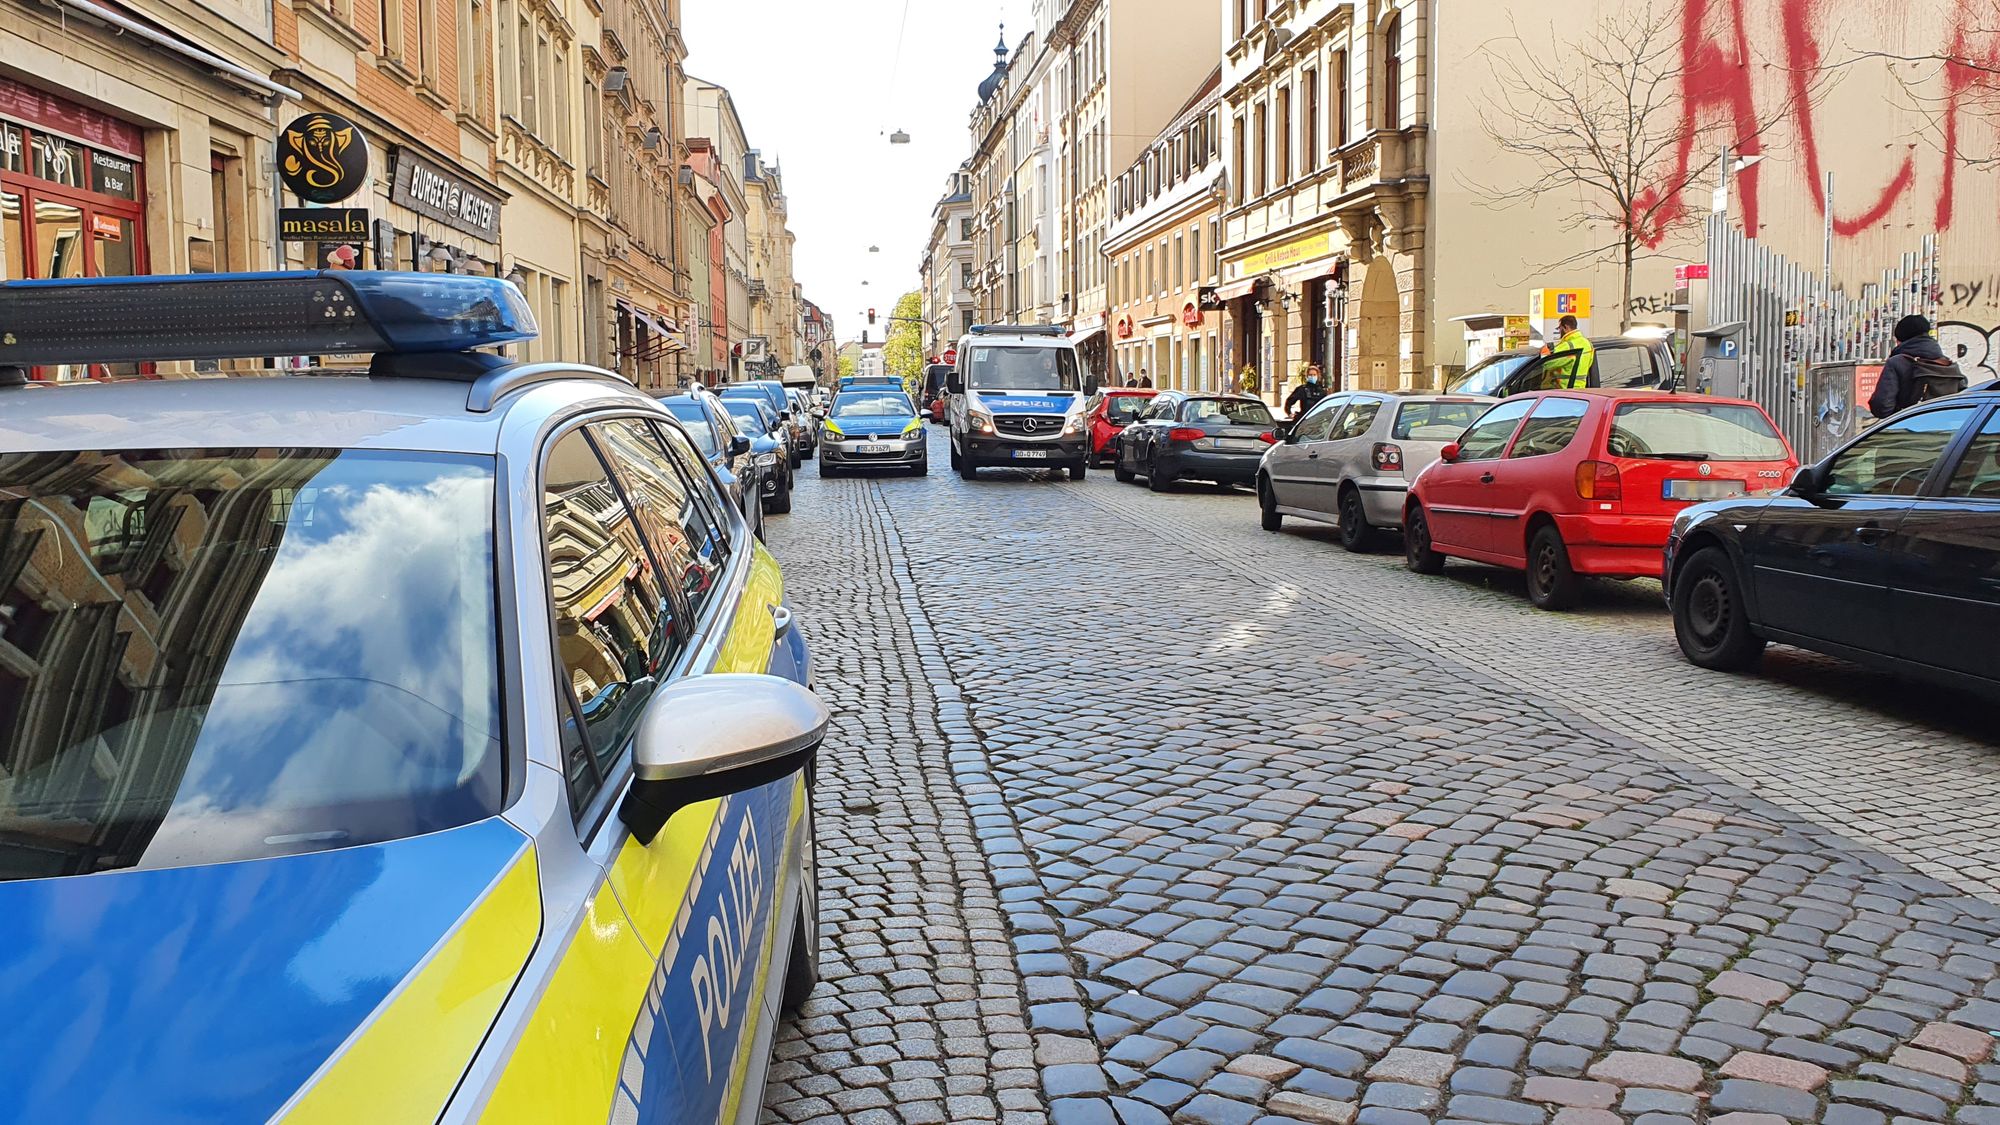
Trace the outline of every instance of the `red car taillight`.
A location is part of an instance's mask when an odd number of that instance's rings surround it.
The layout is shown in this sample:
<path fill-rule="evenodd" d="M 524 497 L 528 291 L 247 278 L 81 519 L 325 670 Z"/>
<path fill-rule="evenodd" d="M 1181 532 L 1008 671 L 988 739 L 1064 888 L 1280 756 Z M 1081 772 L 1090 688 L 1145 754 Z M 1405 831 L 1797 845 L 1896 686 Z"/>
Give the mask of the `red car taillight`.
<path fill-rule="evenodd" d="M 1587 460 L 1578 464 L 1575 473 L 1575 485 L 1579 496 L 1586 500 L 1614 501 L 1622 499 L 1622 481 L 1617 467 L 1611 463 L 1592 460 Z"/>
<path fill-rule="evenodd" d="M 1206 432 L 1198 428 L 1186 427 L 1171 428 L 1167 436 L 1170 441 L 1191 442 L 1204 439 L 1209 436 Z"/>
<path fill-rule="evenodd" d="M 1259 439 L 1267 444 L 1276 444 L 1279 440 L 1275 431 L 1267 431 L 1258 435 Z"/>
<path fill-rule="evenodd" d="M 1375 443 L 1372 452 L 1372 462 L 1377 471 L 1401 471 L 1403 467 L 1403 453 L 1399 446 L 1389 443 Z"/>

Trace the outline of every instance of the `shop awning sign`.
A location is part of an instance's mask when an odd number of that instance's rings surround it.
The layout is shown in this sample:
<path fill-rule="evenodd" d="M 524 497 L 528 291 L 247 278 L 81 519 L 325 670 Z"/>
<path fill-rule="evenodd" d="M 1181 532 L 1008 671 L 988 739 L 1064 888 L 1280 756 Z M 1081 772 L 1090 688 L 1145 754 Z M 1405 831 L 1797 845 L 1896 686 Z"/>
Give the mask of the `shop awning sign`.
<path fill-rule="evenodd" d="M 369 237 L 369 212 L 364 208 L 281 208 L 279 212 L 279 235 L 281 241 L 291 243 L 337 242 L 345 243 L 365 243 Z"/>
<path fill-rule="evenodd" d="M 501 201 L 497 196 L 478 187 L 456 172 L 429 161 L 407 148 L 395 150 L 391 201 L 486 242 L 498 242 Z"/>

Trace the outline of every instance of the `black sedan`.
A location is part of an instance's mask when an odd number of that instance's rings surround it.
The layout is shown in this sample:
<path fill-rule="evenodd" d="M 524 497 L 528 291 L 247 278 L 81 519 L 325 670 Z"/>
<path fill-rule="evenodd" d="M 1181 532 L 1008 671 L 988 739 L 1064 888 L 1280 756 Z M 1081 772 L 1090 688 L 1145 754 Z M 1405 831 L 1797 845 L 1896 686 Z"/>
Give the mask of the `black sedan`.
<path fill-rule="evenodd" d="M 1667 547 L 1664 577 L 1680 646 L 1689 661 L 1704 667 L 1736 671 L 1754 666 L 1768 642 L 1788 643 L 1923 678 L 2000 696 L 2000 497 L 2000 391 L 1964 393 L 1922 404 L 1878 425 L 1819 463 L 1800 470 L 1791 487 L 1776 496 L 1714 502 L 1688 509 L 1677 521 Z"/>
<path fill-rule="evenodd" d="M 739 432 L 718 398 L 702 390 L 693 393 L 660 397 L 661 404 L 681 422 L 698 448 L 714 469 L 723 489 L 739 507 L 759 538 L 763 538 L 764 524 L 761 497 L 765 468 L 758 463 L 751 438 Z"/>
<path fill-rule="evenodd" d="M 791 511 L 795 472 L 789 456 L 789 432 L 787 424 L 760 400 L 738 397 L 718 399 L 719 403 L 729 413 L 739 432 L 751 437 L 752 453 L 763 473 L 762 494 L 764 511 L 769 514 L 785 514 Z"/>
<path fill-rule="evenodd" d="M 1164 491 L 1181 479 L 1205 480 L 1221 484 L 1248 484 L 1255 480 L 1263 455 L 1276 440 L 1276 421 L 1265 403 L 1253 397 L 1232 395 L 1202 395 L 1168 390 L 1159 394 L 1118 436 L 1113 473 L 1120 482 L 1130 482 L 1143 475 L 1153 491 Z"/>

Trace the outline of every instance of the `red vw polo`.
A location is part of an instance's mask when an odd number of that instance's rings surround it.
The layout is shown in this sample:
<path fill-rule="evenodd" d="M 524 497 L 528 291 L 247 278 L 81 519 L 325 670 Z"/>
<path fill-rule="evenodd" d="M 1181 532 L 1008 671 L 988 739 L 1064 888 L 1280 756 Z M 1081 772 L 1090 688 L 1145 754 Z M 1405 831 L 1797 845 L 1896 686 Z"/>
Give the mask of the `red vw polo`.
<path fill-rule="evenodd" d="M 1437 574 L 1450 556 L 1526 571 L 1530 598 L 1540 609 L 1565 609 L 1577 601 L 1581 577 L 1659 577 L 1663 550 L 1676 514 L 1692 503 L 1782 490 L 1799 465 L 1792 451 L 1762 408 L 1751 402 L 1688 394 L 1595 389 L 1553 391 L 1512 397 L 1490 409 L 1415 479 L 1405 509 L 1406 562 L 1411 570 Z"/>
<path fill-rule="evenodd" d="M 1158 393 L 1158 388 L 1105 388 L 1088 412 L 1092 458 L 1100 463 L 1112 461 L 1117 457 L 1117 437 L 1133 419 L 1137 417 Z"/>

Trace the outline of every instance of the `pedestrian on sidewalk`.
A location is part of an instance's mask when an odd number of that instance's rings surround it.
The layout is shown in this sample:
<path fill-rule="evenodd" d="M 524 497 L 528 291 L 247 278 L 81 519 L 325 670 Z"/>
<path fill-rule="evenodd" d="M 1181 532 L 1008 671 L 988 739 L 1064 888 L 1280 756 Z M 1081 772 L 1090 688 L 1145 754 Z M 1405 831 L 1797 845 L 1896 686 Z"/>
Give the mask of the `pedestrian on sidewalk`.
<path fill-rule="evenodd" d="M 1295 418 L 1310 410 L 1329 393 L 1324 385 L 1322 369 L 1316 364 L 1309 364 L 1302 382 L 1290 393 L 1285 402 L 1285 408 L 1289 417 Z"/>
<path fill-rule="evenodd" d="M 1945 356 L 1942 348 L 1932 335 L 1933 325 L 1925 316 L 1913 314 L 1901 319 L 1894 328 L 1895 345 L 1882 370 L 1867 407 L 1876 419 L 1887 418 L 1918 403 L 1964 391 L 1969 383 L 1967 377 L 1954 361 Z"/>

